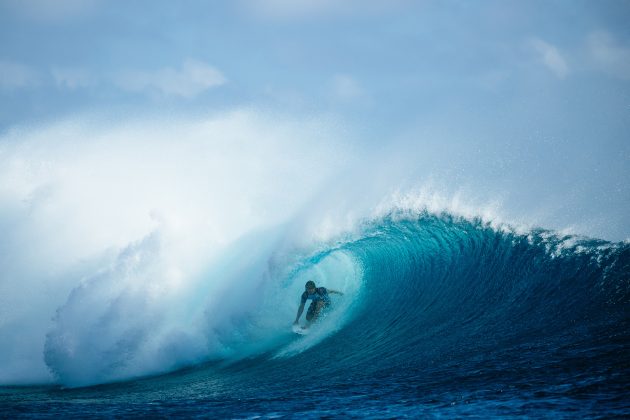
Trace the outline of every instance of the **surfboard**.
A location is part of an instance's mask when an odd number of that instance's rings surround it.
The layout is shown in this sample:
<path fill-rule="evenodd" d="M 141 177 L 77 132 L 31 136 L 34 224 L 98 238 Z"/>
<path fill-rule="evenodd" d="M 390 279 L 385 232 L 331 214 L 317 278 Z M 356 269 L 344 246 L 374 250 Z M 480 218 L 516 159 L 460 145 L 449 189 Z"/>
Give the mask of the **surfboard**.
<path fill-rule="evenodd" d="M 306 335 L 309 333 L 309 329 L 305 329 L 302 327 L 298 325 L 293 325 L 292 330 L 295 333 L 301 335 Z"/>

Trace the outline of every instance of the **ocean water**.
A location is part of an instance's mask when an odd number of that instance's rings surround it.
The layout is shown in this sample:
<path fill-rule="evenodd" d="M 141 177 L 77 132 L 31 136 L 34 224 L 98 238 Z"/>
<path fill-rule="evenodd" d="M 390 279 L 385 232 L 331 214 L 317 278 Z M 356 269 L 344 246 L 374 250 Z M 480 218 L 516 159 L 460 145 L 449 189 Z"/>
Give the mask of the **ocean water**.
<path fill-rule="evenodd" d="M 360 228 L 306 253 L 292 250 L 268 260 L 265 280 L 256 286 L 254 305 L 211 328 L 225 352 L 185 360 L 182 365 L 171 365 L 168 372 L 149 376 L 129 370 L 141 346 L 133 342 L 143 334 L 130 326 L 134 335 L 117 334 L 113 341 L 98 337 L 62 320 L 88 304 L 80 291 L 57 312 L 57 327 L 47 335 L 45 358 L 58 383 L 38 386 L 7 386 L 0 388 L 2 416 L 202 416 L 236 418 L 279 417 L 464 417 L 523 416 L 565 418 L 629 416 L 628 379 L 630 375 L 630 245 L 558 234 L 544 229 L 521 232 L 446 213 L 396 211 L 363 223 Z M 344 290 L 345 295 L 333 297 L 334 308 L 306 337 L 292 334 L 290 324 L 299 299 L 300 288 L 306 278 L 314 278 L 318 284 Z M 294 298 L 282 322 L 268 320 L 277 311 L 277 294 Z M 96 324 L 112 322 L 104 312 L 88 325 L 102 335 L 111 329 Z M 182 335 L 182 352 L 189 343 Z M 233 291 L 226 291 L 223 298 L 228 300 Z"/>

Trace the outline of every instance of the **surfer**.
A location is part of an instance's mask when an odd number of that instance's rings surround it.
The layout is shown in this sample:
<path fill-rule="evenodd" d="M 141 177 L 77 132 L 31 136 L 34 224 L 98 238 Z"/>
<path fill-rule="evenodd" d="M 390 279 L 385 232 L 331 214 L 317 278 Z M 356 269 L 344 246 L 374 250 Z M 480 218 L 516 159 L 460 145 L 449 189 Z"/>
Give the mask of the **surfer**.
<path fill-rule="evenodd" d="M 296 318 L 293 325 L 298 325 L 299 320 L 303 312 L 305 304 L 308 299 L 311 299 L 312 301 L 307 311 L 306 317 L 307 323 L 303 328 L 306 329 L 314 322 L 315 322 L 325 308 L 329 307 L 331 303 L 329 293 L 343 295 L 342 292 L 327 289 L 323 287 L 317 287 L 314 281 L 310 280 L 305 285 L 305 291 L 302 295 Z"/>

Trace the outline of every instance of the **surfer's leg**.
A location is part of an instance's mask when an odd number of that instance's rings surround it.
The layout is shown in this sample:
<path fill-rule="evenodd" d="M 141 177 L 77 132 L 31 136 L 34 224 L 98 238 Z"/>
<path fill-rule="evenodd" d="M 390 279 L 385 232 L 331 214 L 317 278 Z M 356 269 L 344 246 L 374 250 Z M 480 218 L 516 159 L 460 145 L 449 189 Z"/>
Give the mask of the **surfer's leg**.
<path fill-rule="evenodd" d="M 308 326 L 313 323 L 317 321 L 325 305 L 323 301 L 318 301 L 312 303 L 309 308 L 310 318 L 309 317 L 307 313 L 307 316 Z"/>
<path fill-rule="evenodd" d="M 317 310 L 317 306 L 315 302 L 312 302 L 309 306 L 308 311 L 307 309 L 306 319 L 308 324 L 307 325 L 311 323 L 316 317 L 318 311 Z"/>

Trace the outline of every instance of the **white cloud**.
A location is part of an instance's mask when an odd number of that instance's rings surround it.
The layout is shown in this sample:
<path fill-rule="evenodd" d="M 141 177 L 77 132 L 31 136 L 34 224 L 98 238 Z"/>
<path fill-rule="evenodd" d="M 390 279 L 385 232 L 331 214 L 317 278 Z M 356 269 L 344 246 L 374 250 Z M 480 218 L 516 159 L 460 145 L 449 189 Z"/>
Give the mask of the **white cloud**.
<path fill-rule="evenodd" d="M 530 40 L 530 44 L 534 50 L 538 53 L 540 58 L 545 66 L 559 78 L 561 79 L 565 78 L 568 72 L 568 66 L 563 56 L 555 46 L 537 38 Z"/>
<path fill-rule="evenodd" d="M 333 94 L 336 99 L 347 101 L 351 101 L 357 99 L 362 98 L 366 96 L 366 92 L 364 90 L 355 79 L 348 75 L 343 74 L 339 74 L 334 76 L 332 86 L 333 90 Z"/>
<path fill-rule="evenodd" d="M 611 35 L 605 32 L 595 32 L 588 35 L 586 42 L 586 48 L 590 63 L 596 68 L 610 75 L 621 79 L 630 80 L 630 46 L 625 46 L 621 45 L 614 40 Z"/>
<path fill-rule="evenodd" d="M 53 68 L 51 71 L 54 81 L 58 87 L 73 89 L 84 88 L 95 84 L 96 80 L 87 70 L 79 68 Z"/>
<path fill-rule="evenodd" d="M 20 63 L 9 61 L 4 61 L 0 60 L 0 90 L 10 90 L 33 87 L 40 85 L 40 76 L 37 71 L 30 67 Z"/>
<path fill-rule="evenodd" d="M 143 71 L 129 71 L 122 74 L 115 81 L 118 86 L 126 90 L 135 92 L 156 90 L 166 95 L 171 95 L 189 98 L 193 97 L 208 89 L 222 85 L 226 83 L 226 79 L 220 71 L 213 67 L 201 62 L 193 60 L 186 60 L 181 69 L 165 68 L 153 72 Z"/>

